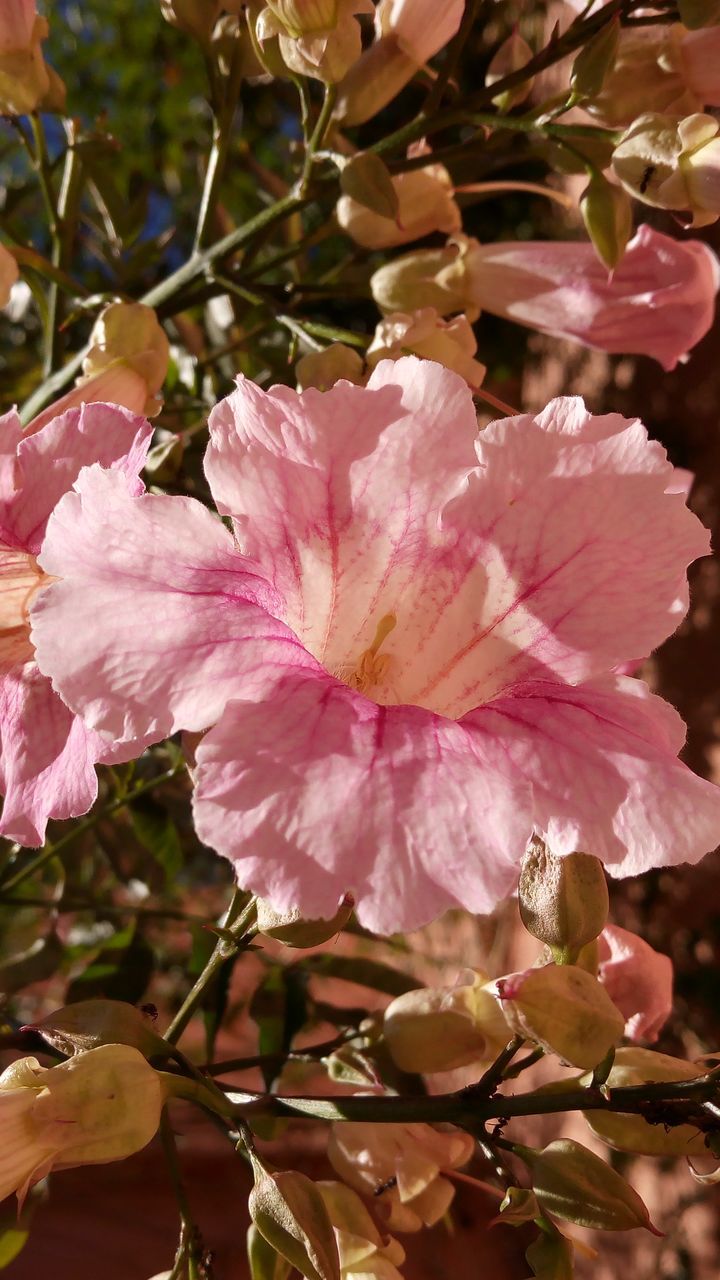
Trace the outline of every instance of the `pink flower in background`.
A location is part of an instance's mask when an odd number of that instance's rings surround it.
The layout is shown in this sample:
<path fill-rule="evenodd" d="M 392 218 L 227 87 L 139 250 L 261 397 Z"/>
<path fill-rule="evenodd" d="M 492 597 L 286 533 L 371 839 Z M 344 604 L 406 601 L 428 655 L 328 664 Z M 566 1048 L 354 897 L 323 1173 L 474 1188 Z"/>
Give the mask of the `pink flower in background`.
<path fill-rule="evenodd" d="M 720 840 L 720 790 L 693 775 L 676 757 L 685 736 L 677 714 L 634 679 L 613 675 L 616 665 L 647 653 L 677 627 L 687 607 L 686 565 L 708 549 L 708 536 L 674 488 L 674 470 L 638 421 L 589 414 L 579 399 L 557 399 L 541 414 L 492 422 L 479 437 L 471 393 L 457 374 L 413 357 L 379 364 L 365 388 L 341 382 L 328 391 L 262 390 L 245 380 L 212 412 L 205 470 L 220 512 L 233 516 L 237 540 L 194 499 L 131 493 L 123 475 L 90 467 L 51 517 L 40 563 L 53 582 L 32 603 L 33 637 L 42 671 L 91 728 L 117 739 L 210 729 L 197 748 L 195 815 L 199 837 L 234 862 L 238 879 L 281 910 L 298 907 L 306 917 L 330 916 L 346 890 L 354 894 L 362 923 L 379 932 L 414 928 L 454 904 L 482 913 L 513 889 L 527 840 L 535 829 L 558 851 L 591 850 L 618 876 L 699 858 Z"/>
<path fill-rule="evenodd" d="M 378 39 L 390 35 L 396 39 L 402 51 L 418 65 L 424 64 L 437 53 L 453 38 L 460 26 L 465 6 L 465 0 L 381 0 L 376 9 L 375 19 L 376 35 Z"/>
<path fill-rule="evenodd" d="M 87 812 L 97 792 L 94 762 L 131 758 L 138 750 L 119 748 L 89 729 L 66 707 L 37 666 L 29 634 L 28 611 L 31 600 L 47 580 L 37 561 L 49 515 L 61 497 L 70 490 L 83 467 L 95 462 L 119 468 L 125 484 L 134 480 L 143 464 L 151 432 L 150 424 L 112 405 L 93 405 L 58 416 L 37 432 L 24 436 L 15 411 L 0 417 L 0 789 L 5 797 L 0 824 L 1 835 L 28 845 L 42 844 L 48 817 L 65 818 Z"/>
<path fill-rule="evenodd" d="M 639 936 L 618 926 L 608 925 L 599 937 L 599 977 L 611 998 L 626 1020 L 625 1036 L 633 1041 L 655 1042 L 672 1009 L 673 993 L 673 967 L 669 957 L 655 950 Z"/>
<path fill-rule="evenodd" d="M 630 242 L 618 267 L 610 275 L 588 241 L 508 243 L 478 246 L 474 260 L 474 297 L 481 309 L 553 335 L 568 338 L 609 353 L 646 354 L 658 360 L 667 371 L 671 370 L 709 330 L 713 321 L 716 295 L 720 286 L 720 268 L 715 254 L 699 240 L 677 241 L 643 224 Z"/>

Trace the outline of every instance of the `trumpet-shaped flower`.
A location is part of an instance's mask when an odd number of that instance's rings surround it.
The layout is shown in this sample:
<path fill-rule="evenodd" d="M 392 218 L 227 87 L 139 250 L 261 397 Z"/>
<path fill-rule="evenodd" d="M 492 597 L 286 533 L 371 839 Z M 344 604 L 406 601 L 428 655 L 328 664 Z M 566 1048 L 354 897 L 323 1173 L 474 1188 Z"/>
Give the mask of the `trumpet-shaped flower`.
<path fill-rule="evenodd" d="M 386 312 L 433 306 L 444 316 L 463 310 L 474 321 L 483 310 L 525 326 L 612 353 L 638 353 L 653 357 L 669 371 L 704 337 L 712 324 L 720 277 L 717 258 L 705 244 L 696 240 L 679 242 L 643 224 L 631 240 L 618 267 L 610 274 L 588 242 L 504 242 L 482 245 L 476 240 L 457 234 L 445 248 L 416 251 L 392 260 L 374 273 L 370 283 L 377 304 Z"/>
<path fill-rule="evenodd" d="M 687 508 L 665 454 L 638 421 L 589 414 L 580 399 L 557 399 L 541 413 L 492 422 L 479 437 L 471 392 L 459 376 L 432 362 L 409 357 L 377 365 L 366 388 L 340 382 L 328 391 L 262 390 L 246 380 L 211 412 L 206 472 L 219 510 L 234 519 L 235 537 L 196 500 L 130 491 L 123 474 L 88 468 L 50 519 L 40 564 L 56 580 L 34 599 L 32 633 L 41 669 L 90 728 L 117 739 L 209 729 L 196 750 L 195 818 L 200 837 L 235 863 L 237 878 L 283 910 L 297 907 L 305 917 L 331 916 L 345 892 L 352 892 L 361 922 L 378 932 L 415 927 L 453 904 L 484 912 L 513 889 L 527 842 L 535 830 L 559 853 L 592 850 L 616 876 L 699 858 L 720 840 L 720 792 L 676 760 L 685 735 L 678 715 L 636 679 L 614 675 L 619 664 L 648 652 L 677 627 L 687 607 L 686 565 L 708 549 L 708 535 Z"/>
<path fill-rule="evenodd" d="M 28 610 L 31 601 L 46 579 L 37 561 L 49 515 L 61 497 L 71 488 L 82 468 L 96 462 L 125 469 L 134 479 L 143 463 L 152 428 L 147 422 L 113 405 L 93 405 L 69 411 L 24 436 L 16 412 L 0 417 L 0 789 L 5 797 L 0 824 L 0 834 L 27 845 L 42 844 L 48 817 L 64 818 L 84 813 L 91 806 L 97 791 L 94 762 L 126 759 L 138 751 L 132 746 L 123 755 L 123 749 L 89 729 L 68 709 L 38 669 L 29 635 Z"/>
<path fill-rule="evenodd" d="M 108 1043 L 50 1068 L 42 1067 L 34 1057 L 17 1060 L 0 1075 L 0 1200 L 15 1191 L 21 1204 L 29 1189 L 52 1171 L 87 1164 L 103 1164 L 128 1157 L 146 1146 L 157 1130 L 166 1093 L 160 1076 L 134 1047 Z"/>

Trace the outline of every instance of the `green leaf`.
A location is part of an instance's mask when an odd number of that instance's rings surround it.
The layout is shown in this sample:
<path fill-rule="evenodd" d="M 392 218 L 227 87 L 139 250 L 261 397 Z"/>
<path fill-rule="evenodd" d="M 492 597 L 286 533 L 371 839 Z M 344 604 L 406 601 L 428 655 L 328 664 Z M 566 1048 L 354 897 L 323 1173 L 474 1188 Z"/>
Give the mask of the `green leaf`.
<path fill-rule="evenodd" d="M 133 922 L 107 940 L 88 966 L 70 985 L 66 994 L 66 1004 L 97 997 L 125 1001 L 130 1004 L 137 1004 L 141 999 L 148 985 L 154 966 L 154 953 Z"/>
<path fill-rule="evenodd" d="M 340 177 L 340 187 L 344 193 L 366 208 L 379 215 L 393 220 L 397 218 L 399 210 L 398 195 L 390 173 L 383 161 L 374 152 L 360 152 L 343 167 Z"/>
<path fill-rule="evenodd" d="M 183 865 L 183 856 L 182 849 L 175 825 L 167 813 L 160 805 L 149 801 L 134 804 L 130 812 L 131 824 L 135 834 L 143 846 L 156 860 L 163 869 L 168 887 L 172 886 Z"/>
<path fill-rule="evenodd" d="M 542 1232 L 526 1251 L 526 1260 L 531 1267 L 536 1280 L 573 1280 L 574 1271 L 572 1243 L 559 1233 Z"/>

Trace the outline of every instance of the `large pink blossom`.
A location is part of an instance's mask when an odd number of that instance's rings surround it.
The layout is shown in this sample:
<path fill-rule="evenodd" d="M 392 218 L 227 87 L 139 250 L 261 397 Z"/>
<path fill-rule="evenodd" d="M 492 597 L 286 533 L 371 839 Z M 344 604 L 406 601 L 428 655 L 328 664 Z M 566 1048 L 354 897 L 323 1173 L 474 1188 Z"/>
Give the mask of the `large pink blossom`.
<path fill-rule="evenodd" d="M 142 466 L 152 430 L 146 421 L 112 405 L 94 405 L 69 411 L 25 437 L 15 411 L 0 417 L 0 790 L 5 796 L 0 825 L 0 834 L 27 845 L 42 844 L 48 817 L 65 818 L 86 812 L 98 792 L 94 764 L 138 754 L 134 748 L 119 748 L 87 727 L 56 695 L 48 678 L 39 672 L 29 634 L 28 613 L 30 601 L 46 580 L 37 561 L 48 519 L 60 498 L 71 489 L 82 468 L 96 462 L 120 469 L 125 486 Z"/>
<path fill-rule="evenodd" d="M 297 906 L 308 917 L 331 915 L 345 891 L 353 891 L 362 923 L 378 931 L 412 928 L 454 904 L 485 912 L 513 888 L 526 842 L 535 829 L 558 851 L 592 850 L 619 876 L 702 857 L 720 838 L 720 790 L 693 775 L 676 757 L 685 736 L 678 715 L 637 680 L 612 674 L 618 664 L 648 652 L 678 626 L 687 606 L 686 565 L 708 549 L 708 535 L 673 488 L 674 470 L 638 421 L 589 414 L 579 399 L 557 399 L 541 414 L 494 421 L 479 437 L 471 393 L 457 374 L 413 357 L 379 363 L 365 388 L 341 382 L 325 393 L 277 387 L 266 393 L 246 380 L 211 413 L 206 471 L 219 511 L 234 518 L 235 537 L 196 500 L 131 492 L 122 474 L 88 468 L 50 519 L 41 563 L 58 580 L 37 596 L 31 610 L 38 661 L 65 699 L 93 728 L 116 738 L 209 729 L 197 750 L 195 813 L 199 836 L 235 863 L 238 879 L 282 910 Z"/>
<path fill-rule="evenodd" d="M 599 955 L 599 977 L 611 998 L 626 1020 L 625 1034 L 630 1040 L 655 1042 L 672 1009 L 673 995 L 673 966 L 669 957 L 656 951 L 641 937 L 618 926 L 608 924 L 598 939 Z"/>

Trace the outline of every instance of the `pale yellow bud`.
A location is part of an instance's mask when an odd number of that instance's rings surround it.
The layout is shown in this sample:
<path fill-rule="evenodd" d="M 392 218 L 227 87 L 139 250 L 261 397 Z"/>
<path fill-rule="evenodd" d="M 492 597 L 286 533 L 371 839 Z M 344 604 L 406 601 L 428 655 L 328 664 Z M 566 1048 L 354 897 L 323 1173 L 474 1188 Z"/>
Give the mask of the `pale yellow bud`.
<path fill-rule="evenodd" d="M 652 1124 L 640 1116 L 598 1111 L 588 1111 L 583 1114 L 592 1131 L 612 1148 L 641 1155 L 664 1157 L 701 1155 L 708 1153 L 703 1134 L 689 1124 L 666 1128 L 662 1123 Z M 624 1047 L 617 1050 L 606 1084 L 611 1089 L 626 1086 L 641 1085 L 647 1082 L 670 1082 L 693 1079 L 702 1074 L 704 1069 L 695 1064 L 647 1049 L 632 1047 Z"/>
<path fill-rule="evenodd" d="M 541 839 L 534 836 L 522 861 L 519 883 L 518 899 L 521 918 L 528 932 L 558 953 L 557 958 L 575 960 L 580 949 L 599 935 L 606 924 L 609 907 L 607 884 L 602 863 L 594 856 L 578 852 L 564 856 L 553 855 Z"/>
<path fill-rule="evenodd" d="M 451 233 L 461 229 L 461 215 L 453 196 L 453 188 L 449 173 L 443 166 L 430 164 L 425 168 L 402 173 L 392 178 L 397 200 L 397 212 L 394 218 L 383 216 L 350 196 L 343 195 L 338 202 L 336 214 L 339 225 L 359 244 L 370 249 L 377 249 L 398 246 L 426 236 L 435 231 Z"/>
<path fill-rule="evenodd" d="M 51 1068 L 43 1068 L 34 1057 L 17 1060 L 0 1075 L 0 1199 L 14 1191 L 22 1202 L 29 1188 L 52 1171 L 84 1164 L 98 1164 L 126 1158 L 144 1147 L 156 1133 L 165 1096 L 162 1078 L 134 1047 L 114 1044 L 100 1046 Z"/>
<path fill-rule="evenodd" d="M 149 417 L 158 412 L 161 404 L 158 394 L 166 376 L 170 352 L 169 343 L 153 309 L 140 303 L 115 302 L 106 307 L 97 319 L 91 334 L 89 351 L 83 362 L 83 377 L 77 381 L 79 387 L 87 386 L 94 377 L 119 363 L 143 380 L 146 390 L 146 401 L 143 410 Z"/>
<path fill-rule="evenodd" d="M 258 931 L 266 936 L 274 938 L 291 947 L 305 949 L 319 945 L 336 936 L 343 928 L 352 913 L 354 902 L 349 896 L 343 900 L 334 916 L 329 919 L 308 920 L 303 918 L 298 910 L 281 913 L 277 912 L 263 899 L 257 899 L 257 915 L 256 919 Z"/>
<path fill-rule="evenodd" d="M 693 226 L 698 227 L 715 222 L 720 215 L 720 126 L 712 115 L 695 114 L 678 121 L 666 116 L 648 114 L 641 117 L 628 129 L 613 153 L 613 168 L 624 187 L 644 203 L 665 209 L 686 211 Z"/>
<path fill-rule="evenodd" d="M 337 0 L 337 8 L 332 24 L 324 28 L 314 28 L 304 33 L 293 26 L 288 26 L 278 12 L 278 6 L 267 5 L 258 15 L 255 27 L 257 38 L 261 46 L 268 40 L 278 36 L 279 51 L 285 65 L 294 74 L 316 78 L 327 84 L 335 84 L 343 78 L 361 55 L 361 34 L 359 25 L 354 15 L 359 12 L 369 12 L 372 8 L 372 0 Z M 320 12 L 313 7 L 316 16 Z"/>
<path fill-rule="evenodd" d="M 250 1194 L 248 1205 L 252 1221 L 268 1243 L 308 1280 L 340 1280 L 340 1266 L 335 1236 L 324 1201 L 314 1182 L 297 1171 L 274 1171 L 267 1169 L 253 1157 L 254 1186 Z"/>
<path fill-rule="evenodd" d="M 548 965 L 496 980 L 496 985 L 506 1019 L 515 1033 L 533 1041 L 549 1052 L 557 1054 L 564 1062 L 587 1069 L 595 1067 L 621 1039 L 624 1028 L 624 1019 L 598 980 L 584 970 L 572 965 Z"/>
<path fill-rule="evenodd" d="M 370 284 L 373 297 L 383 312 L 411 312 L 432 306 L 442 317 L 463 311 L 471 323 L 479 317 L 480 309 L 475 300 L 475 251 L 478 246 L 477 241 L 459 234 L 449 240 L 446 247 L 412 252 L 395 259 L 378 269 L 371 278 Z"/>
<path fill-rule="evenodd" d="M 0 12 L 0 115 L 21 115 L 37 110 L 51 90 L 50 69 L 44 61 L 41 46 L 48 34 L 48 24 L 44 18 L 32 14 L 32 6 L 24 3 L 20 5 L 9 5 L 9 13 Z M 54 75 L 55 85 L 62 85 L 60 78 Z"/>
<path fill-rule="evenodd" d="M 398 312 L 389 315 L 377 325 L 372 341 L 366 353 L 367 364 L 372 369 L 382 359 L 397 359 L 409 353 L 435 361 L 459 374 L 472 388 L 479 387 L 484 379 L 487 368 L 474 358 L 478 344 L 466 315 L 460 315 L 445 321 L 433 307 L 426 307 L 409 314 Z"/>
<path fill-rule="evenodd" d="M 334 343 L 322 351 L 309 353 L 298 361 L 295 369 L 298 386 L 301 390 L 311 387 L 324 391 L 335 385 L 338 380 L 345 380 L 360 386 L 364 380 L 364 361 L 356 350 L 341 343 Z"/>
<path fill-rule="evenodd" d="M 401 1070 L 419 1073 L 433 1073 L 493 1059 L 512 1036 L 497 999 L 490 988 L 486 974 L 476 973 L 472 982 L 450 988 L 422 989 L 405 993 L 393 1000 L 385 1011 L 383 1030 L 393 1060 Z"/>
<path fill-rule="evenodd" d="M 651 1225 L 648 1212 L 641 1198 L 627 1182 L 598 1156 L 574 1140 L 561 1138 L 540 1151 L 523 1148 L 518 1152 L 531 1168 L 533 1190 L 542 1208 L 551 1215 L 581 1226 L 602 1230 L 621 1231 L 643 1226 L 659 1235 Z"/>

